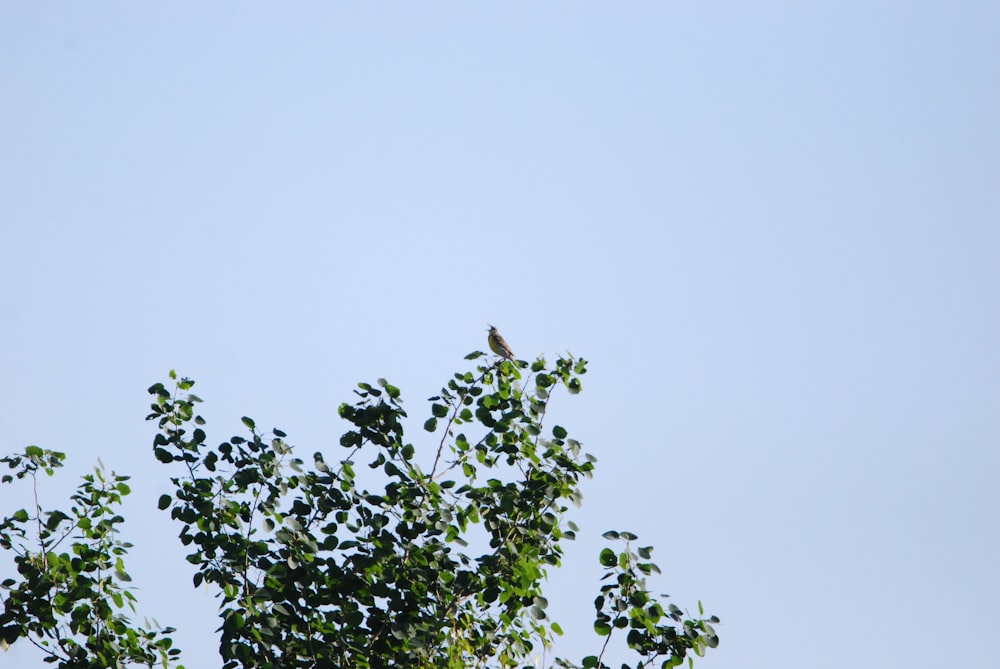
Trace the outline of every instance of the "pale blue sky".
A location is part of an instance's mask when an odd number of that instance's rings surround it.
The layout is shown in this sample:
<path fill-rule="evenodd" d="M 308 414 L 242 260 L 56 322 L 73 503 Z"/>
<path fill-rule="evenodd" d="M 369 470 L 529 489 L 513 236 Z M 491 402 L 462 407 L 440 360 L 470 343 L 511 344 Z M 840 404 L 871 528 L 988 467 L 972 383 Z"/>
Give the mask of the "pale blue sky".
<path fill-rule="evenodd" d="M 135 478 L 125 515 L 141 612 L 176 626 L 188 669 L 217 667 L 215 601 L 193 588 L 174 525 L 155 506 L 169 472 L 152 459 L 145 388 L 172 369 L 196 378 L 214 442 L 239 432 L 242 414 L 285 429 L 300 449 L 338 454 L 336 408 L 357 382 L 384 376 L 403 389 L 419 448 L 424 404 L 472 350 L 485 348 L 485 323 L 497 324 L 520 358 L 569 350 L 592 361 L 582 396 L 557 401 L 559 421 L 601 460 L 576 521 L 582 534 L 550 588 L 554 616 L 568 632 L 557 650 L 577 659 L 600 648 L 590 629 L 602 530 L 634 529 L 665 571 L 653 588 L 721 616 L 722 646 L 695 665 L 710 669 L 821 669 L 837 667 L 993 666 L 1000 594 L 1000 352 L 1000 6 L 992 2 L 867 2 L 405 3 L 202 4 L 12 3 L 0 10 L 0 439 L 6 453 L 32 443 L 69 453 L 69 467 L 43 489 L 53 505 L 97 460 Z M 0 663 L 36 662 L 18 645 Z M 3 487 L 0 510 L 26 503 Z"/>

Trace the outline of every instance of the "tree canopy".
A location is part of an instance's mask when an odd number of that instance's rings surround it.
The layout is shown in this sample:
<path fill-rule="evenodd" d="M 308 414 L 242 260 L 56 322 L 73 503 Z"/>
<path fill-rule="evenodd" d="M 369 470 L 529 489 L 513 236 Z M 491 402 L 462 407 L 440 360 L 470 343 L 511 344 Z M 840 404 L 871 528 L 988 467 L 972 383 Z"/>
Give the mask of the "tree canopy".
<path fill-rule="evenodd" d="M 593 475 L 595 460 L 548 414 L 555 391 L 581 392 L 587 361 L 567 356 L 548 362 L 491 359 L 476 351 L 468 356 L 472 369 L 455 373 L 430 402 L 419 447 L 403 437 L 407 417 L 400 390 L 385 380 L 358 384 L 354 401 L 338 408 L 349 429 L 339 437 L 340 453 L 299 454 L 281 428 L 262 429 L 250 416 L 241 418 L 246 431 L 211 447 L 193 381 L 171 372 L 169 382 L 150 386 L 155 458 L 169 468 L 172 493 L 161 495 L 158 506 L 180 525 L 179 538 L 194 569 L 193 585 L 213 588 L 220 601 L 219 651 L 223 668 L 392 667 L 535 667 L 530 658 L 541 655 L 547 667 L 606 668 L 608 640 L 621 633 L 633 655 L 630 667 L 675 666 L 718 645 L 714 616 L 692 615 L 649 591 L 645 578 L 659 573 L 648 546 L 639 546 L 633 533 L 614 529 L 603 536 L 613 543 L 598 554 L 605 575 L 594 587 L 594 651 L 576 660 L 549 656 L 560 626 L 549 618 L 543 587 L 549 570 L 563 565 L 564 545 L 579 530 L 565 514 L 581 503 L 580 480 Z M 13 555 L 18 577 L 3 580 L 4 604 L 0 619 L 0 642 L 5 646 L 25 637 L 44 650 L 49 661 L 65 669 L 137 665 L 183 666 L 170 636 L 174 629 L 139 626 L 128 617 L 137 609 L 124 561 L 130 545 L 119 538 L 121 500 L 129 491 L 126 476 L 107 476 L 101 468 L 84 478 L 67 511 L 34 508 L 17 510 L 0 522 L 0 547 Z M 4 484 L 55 472 L 64 454 L 33 446 L 4 459 L 12 473 L 3 476 Z"/>

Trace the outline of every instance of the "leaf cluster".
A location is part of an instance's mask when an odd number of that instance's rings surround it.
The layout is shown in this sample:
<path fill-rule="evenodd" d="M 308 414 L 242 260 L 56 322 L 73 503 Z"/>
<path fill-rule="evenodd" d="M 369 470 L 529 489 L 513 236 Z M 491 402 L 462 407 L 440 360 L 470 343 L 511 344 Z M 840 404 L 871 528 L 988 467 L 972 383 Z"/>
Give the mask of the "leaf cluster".
<path fill-rule="evenodd" d="M 62 465 L 66 455 L 31 445 L 22 453 L 0 459 L 12 471 L 1 478 L 3 485 L 30 478 L 36 502 L 33 509 L 20 509 L 0 520 L 0 548 L 13 553 L 18 577 L 5 579 L 0 585 L 6 592 L 0 617 L 0 647 L 4 648 L 25 637 L 44 652 L 45 661 L 63 669 L 102 669 L 130 664 L 170 666 L 180 655 L 169 636 L 174 628 L 156 629 L 134 624 L 127 614 L 135 612 L 136 598 L 127 585 L 131 580 L 123 562 L 131 545 L 119 538 L 119 525 L 125 520 L 118 512 L 123 497 L 130 493 L 127 476 L 107 475 L 102 466 L 87 475 L 72 497 L 69 511 L 44 511 L 38 502 L 37 477 L 40 472 L 51 476 Z"/>
<path fill-rule="evenodd" d="M 611 669 L 603 661 L 604 652 L 615 630 L 627 630 L 626 643 L 640 658 L 634 668 L 653 667 L 657 662 L 663 668 L 681 665 L 690 650 L 702 657 L 707 649 L 718 647 L 718 637 L 711 623 L 718 623 L 719 619 L 713 615 L 708 619 L 686 617 L 681 609 L 672 603 L 666 607 L 647 589 L 646 576 L 660 573 L 659 567 L 650 560 L 653 547 L 646 546 L 633 549 L 632 545 L 638 538 L 635 534 L 625 531 L 607 531 L 603 536 L 608 540 L 625 542 L 625 548 L 618 552 L 608 547 L 600 551 L 599 560 L 605 570 L 599 595 L 594 602 L 596 613 L 594 628 L 598 635 L 607 637 L 601 654 L 583 658 L 583 669 Z M 699 616 L 705 614 L 699 601 Z M 630 669 L 629 665 L 622 663 L 622 669 Z"/>
<path fill-rule="evenodd" d="M 155 399 L 149 418 L 159 423 L 154 452 L 159 461 L 182 464 L 184 474 L 172 479 L 176 491 L 159 502 L 182 525 L 180 540 L 193 548 L 187 559 L 198 568 L 193 582 L 215 586 L 223 604 L 220 651 L 228 667 L 306 667 L 329 661 L 339 666 L 516 666 L 539 644 L 546 648 L 560 628 L 547 620 L 541 587 L 547 568 L 561 564 L 562 541 L 573 537 L 574 527 L 562 520 L 569 503 L 580 503 L 579 479 L 591 475 L 593 462 L 561 426 L 543 434 L 543 420 L 555 383 L 577 392 L 586 362 L 562 357 L 550 371 L 541 359 L 530 367 L 532 394 L 521 392 L 522 368 L 509 361 L 456 374 L 431 402 L 431 416 L 423 423 L 425 430 L 443 432 L 431 469 L 421 468 L 414 446 L 404 440 L 401 391 L 384 380 L 359 384 L 356 403 L 340 405 L 339 414 L 352 427 L 339 438 L 345 456 L 335 460 L 315 451 L 310 462 L 294 457 L 283 430 L 259 431 L 251 417 L 242 420 L 250 435 L 235 436 L 215 448 L 207 447 L 203 420 L 194 410 L 200 399 L 187 392 L 195 382 L 181 378 L 170 392 L 161 383 L 149 388 Z M 363 457 L 368 473 L 360 477 L 355 468 Z"/>
<path fill-rule="evenodd" d="M 318 450 L 299 458 L 282 429 L 261 430 L 253 418 L 242 417 L 243 432 L 211 447 L 193 381 L 170 372 L 170 384 L 154 383 L 149 420 L 156 422 L 153 457 L 171 468 L 171 492 L 157 502 L 180 525 L 179 538 L 194 569 L 193 586 L 210 588 L 220 601 L 219 651 L 226 668 L 387 667 L 508 668 L 544 665 L 561 626 L 549 617 L 542 585 L 550 569 L 561 566 L 565 543 L 579 530 L 565 515 L 581 502 L 580 482 L 593 474 L 595 461 L 563 426 L 545 423 L 556 390 L 579 394 L 587 362 L 567 355 L 549 365 L 544 359 L 483 361 L 483 353 L 473 352 L 470 370 L 455 373 L 429 402 L 419 448 L 405 439 L 406 414 L 400 389 L 385 380 L 358 384 L 355 401 L 339 405 L 338 416 L 348 425 L 331 454 Z M 118 667 L 131 663 L 175 666 L 179 653 L 168 636 L 174 629 L 152 630 L 133 624 L 122 609 L 136 610 L 123 560 L 130 545 L 119 539 L 119 504 L 129 490 L 127 479 L 98 469 L 80 485 L 69 512 L 20 509 L 0 522 L 0 547 L 14 553 L 19 577 L 1 583 L 8 592 L 0 624 L 0 645 L 29 637 L 58 667 Z M 633 548 L 635 534 L 609 531 L 607 540 L 626 543 L 623 550 L 604 549 L 598 557 L 606 572 L 595 605 L 594 628 L 604 647 L 578 664 L 555 657 L 550 666 L 608 669 L 603 658 L 611 636 L 621 630 L 640 667 L 675 666 L 719 643 L 710 619 L 688 616 L 650 593 L 645 578 L 660 571 L 649 559 L 652 547 Z M 3 460 L 13 473 L 2 476 L 3 484 L 55 471 L 65 456 L 33 446 Z"/>

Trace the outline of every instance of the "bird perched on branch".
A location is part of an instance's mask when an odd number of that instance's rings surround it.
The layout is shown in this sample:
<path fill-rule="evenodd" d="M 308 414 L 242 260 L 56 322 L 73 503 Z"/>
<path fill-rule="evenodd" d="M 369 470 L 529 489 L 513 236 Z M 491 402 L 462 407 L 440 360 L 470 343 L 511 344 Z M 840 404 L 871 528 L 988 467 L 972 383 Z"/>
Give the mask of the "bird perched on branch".
<path fill-rule="evenodd" d="M 492 351 L 499 356 L 509 359 L 513 359 L 515 357 L 513 352 L 505 340 L 500 334 L 495 326 L 490 325 L 488 340 L 489 346 Z"/>

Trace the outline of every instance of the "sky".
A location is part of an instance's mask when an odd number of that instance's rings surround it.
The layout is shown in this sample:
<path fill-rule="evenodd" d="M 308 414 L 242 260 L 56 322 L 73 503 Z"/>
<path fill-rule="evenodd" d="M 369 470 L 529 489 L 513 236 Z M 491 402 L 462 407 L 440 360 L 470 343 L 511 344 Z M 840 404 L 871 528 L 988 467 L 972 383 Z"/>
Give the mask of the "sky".
<path fill-rule="evenodd" d="M 0 449 L 7 454 L 33 444 L 68 453 L 68 465 L 39 491 L 53 509 L 97 462 L 133 478 L 124 531 L 141 614 L 173 626 L 188 669 L 218 667 L 216 600 L 192 585 L 175 524 L 155 508 L 170 473 L 153 459 L 146 388 L 173 369 L 196 380 L 210 441 L 241 433 L 240 416 L 282 428 L 300 451 L 336 453 L 344 426 L 335 414 L 357 383 L 384 377 L 402 389 L 416 448 L 432 448 L 420 430 L 429 398 L 486 343 L 486 323 L 496 324 L 521 359 L 570 352 L 591 361 L 581 396 L 558 396 L 551 411 L 599 462 L 581 508 L 569 515 L 582 529 L 548 584 L 551 616 L 567 631 L 555 651 L 576 660 L 601 648 L 591 629 L 604 530 L 629 529 L 651 546 L 663 574 L 649 585 L 683 608 L 719 615 L 721 645 L 694 664 L 705 669 L 880 668 L 890 666 L 993 666 L 1000 594 L 1000 347 L 1000 6 L 992 2 L 762 2 L 273 3 L 11 3 L 0 9 Z M 44 666 L 23 642 L 0 657 L 0 665 Z M 28 503 L 28 489 L 4 486 L 0 505 L 5 514 Z"/>

